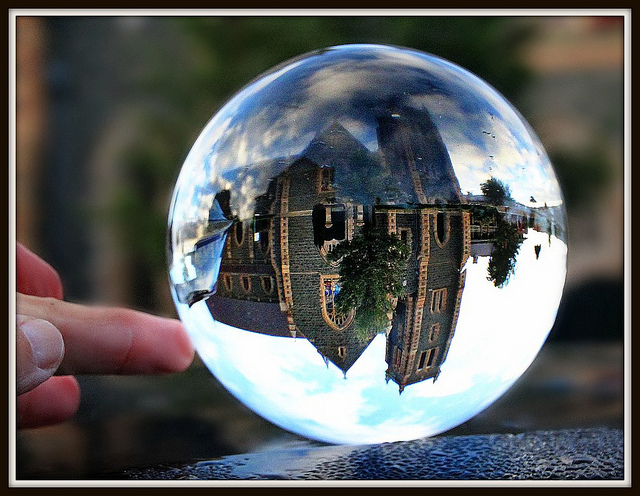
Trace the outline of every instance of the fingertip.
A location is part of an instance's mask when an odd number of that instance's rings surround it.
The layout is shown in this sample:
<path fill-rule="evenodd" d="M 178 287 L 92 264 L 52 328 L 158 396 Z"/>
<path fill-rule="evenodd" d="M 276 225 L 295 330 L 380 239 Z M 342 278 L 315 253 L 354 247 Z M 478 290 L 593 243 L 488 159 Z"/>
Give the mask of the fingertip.
<path fill-rule="evenodd" d="M 63 299 L 63 288 L 60 276 L 54 268 L 44 260 L 17 241 L 16 246 L 16 286 L 17 292 L 34 296 L 51 297 L 58 299 Z"/>
<path fill-rule="evenodd" d="M 127 313 L 129 321 L 122 319 L 121 329 L 130 329 L 131 338 L 129 350 L 126 354 L 126 359 L 117 370 L 120 374 L 143 373 L 159 374 L 181 372 L 187 369 L 194 359 L 195 351 L 190 339 L 181 321 L 174 319 L 149 315 L 135 312 L 137 313 Z"/>
<path fill-rule="evenodd" d="M 53 375 L 64 358 L 64 342 L 61 334 L 58 329 L 49 322 L 45 320 L 18 315 L 16 331 L 17 379 L 17 393 L 21 394 L 39 385 Z"/>
<path fill-rule="evenodd" d="M 167 331 L 171 336 L 172 341 L 175 343 L 175 353 L 170 357 L 172 362 L 168 364 L 169 366 L 167 371 L 172 372 L 181 372 L 187 369 L 191 364 L 195 356 L 195 350 L 190 338 L 183 325 L 180 321 L 174 320 L 170 320 L 167 324 Z"/>
<path fill-rule="evenodd" d="M 18 429 L 42 427 L 59 423 L 67 420 L 74 416 L 80 406 L 80 387 L 74 376 L 54 376 L 30 391 L 19 396 L 16 403 L 17 414 L 16 423 Z"/>

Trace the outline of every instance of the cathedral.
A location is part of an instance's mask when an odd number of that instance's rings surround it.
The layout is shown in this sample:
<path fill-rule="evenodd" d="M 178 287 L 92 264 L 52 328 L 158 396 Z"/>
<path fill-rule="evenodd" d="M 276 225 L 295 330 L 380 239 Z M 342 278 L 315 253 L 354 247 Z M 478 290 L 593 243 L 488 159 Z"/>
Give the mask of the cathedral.
<path fill-rule="evenodd" d="M 236 222 L 228 229 L 214 295 L 206 300 L 216 320 L 247 330 L 289 338 L 306 338 L 312 343 L 327 364 L 332 363 L 346 374 L 379 331 L 357 332 L 353 311 L 345 315 L 336 310 L 335 299 L 340 290 L 340 264 L 326 256 L 340 243 L 351 239 L 366 225 L 374 225 L 398 236 L 411 250 L 403 277 L 404 295 L 398 299 L 386 330 L 386 379 L 396 382 L 401 393 L 406 386 L 429 379 L 436 381 L 454 335 L 465 278 L 464 267 L 470 253 L 471 235 L 470 217 L 446 149 L 428 114 L 413 110 L 392 108 L 377 118 L 378 150 L 370 151 L 337 122 L 320 132 L 281 174 L 271 179 L 267 191 L 256 200 L 255 214 L 250 221 Z M 399 191 L 392 200 L 375 198 L 376 188 L 368 183 L 372 179 L 388 183 L 387 191 Z M 228 210 L 228 196 L 223 191 L 216 199 L 223 210 Z"/>

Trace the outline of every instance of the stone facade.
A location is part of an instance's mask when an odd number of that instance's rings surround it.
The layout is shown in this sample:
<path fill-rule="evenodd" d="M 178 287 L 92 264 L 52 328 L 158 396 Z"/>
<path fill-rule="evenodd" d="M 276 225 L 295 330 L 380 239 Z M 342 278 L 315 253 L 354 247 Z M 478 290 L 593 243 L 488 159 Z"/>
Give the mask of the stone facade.
<path fill-rule="evenodd" d="M 253 314 L 235 318 L 234 325 L 254 331 L 309 339 L 327 363 L 332 362 L 346 374 L 376 335 L 374 331 L 365 336 L 356 330 L 353 313 L 344 316 L 335 312 L 334 299 L 340 289 L 339 264 L 329 262 L 326 255 L 339 243 L 351 239 L 366 224 L 373 224 L 395 234 L 411 246 L 411 253 L 404 276 L 405 294 L 398 302 L 387 331 L 387 378 L 396 382 L 401 392 L 407 385 L 430 378 L 436 379 L 447 354 L 455 329 L 464 280 L 463 266 L 470 252 L 470 222 L 448 154 L 429 118 L 423 113 L 405 113 L 378 118 L 379 151 L 370 152 L 339 124 L 335 123 L 316 137 L 305 151 L 282 173 L 272 179 L 267 193 L 256 200 L 256 214 L 252 220 L 235 223 L 229 230 L 215 296 L 209 304 L 217 319 L 224 321 L 224 301 L 241 300 L 248 303 L 241 307 L 249 313 L 259 311 L 272 316 L 275 306 L 285 318 L 272 319 L 273 328 L 269 329 Z M 359 167 L 374 167 L 382 176 L 392 170 L 394 180 L 409 192 L 402 202 L 358 201 L 357 185 L 348 187 L 343 184 L 355 160 Z"/>
<path fill-rule="evenodd" d="M 289 334 L 293 337 L 305 337 L 316 347 L 325 360 L 330 361 L 346 373 L 376 335 L 374 333 L 365 341 L 356 334 L 352 316 L 340 316 L 331 311 L 339 277 L 339 267 L 329 262 L 324 256 L 329 248 L 336 243 L 352 237 L 356 227 L 363 224 L 357 218 L 360 209 L 351 204 L 336 204 L 333 197 L 335 193 L 326 180 L 326 168 L 320 167 L 303 157 L 292 164 L 286 172 L 274 180 L 277 184 L 275 199 L 271 206 L 271 213 L 261 225 L 256 221 L 235 223 L 229 233 L 215 298 L 243 299 L 249 301 L 278 303 L 281 310 L 286 315 Z M 314 230 L 313 215 L 314 207 L 320 207 L 325 221 L 320 225 L 321 237 L 327 244 L 316 245 L 318 227 Z M 264 282 L 268 276 L 273 282 L 272 291 L 266 294 Z M 282 329 L 274 329 L 270 333 L 282 335 Z M 271 242 L 260 244 L 266 235 Z M 262 231 L 255 230 L 257 226 L 262 226 Z M 341 226 L 334 225 L 337 218 Z M 332 232 L 338 239 L 331 237 Z"/>
<path fill-rule="evenodd" d="M 458 208 L 427 207 L 419 209 L 390 212 L 386 215 L 395 215 L 397 229 L 412 229 L 403 236 L 410 236 L 412 245 L 411 263 L 407 270 L 406 287 L 406 296 L 398 302 L 387 341 L 386 360 L 388 365 L 387 377 L 398 384 L 401 393 L 405 386 L 431 378 L 435 381 L 446 358 L 456 327 L 460 303 L 465 281 L 465 264 L 470 254 L 470 220 L 468 211 Z"/>

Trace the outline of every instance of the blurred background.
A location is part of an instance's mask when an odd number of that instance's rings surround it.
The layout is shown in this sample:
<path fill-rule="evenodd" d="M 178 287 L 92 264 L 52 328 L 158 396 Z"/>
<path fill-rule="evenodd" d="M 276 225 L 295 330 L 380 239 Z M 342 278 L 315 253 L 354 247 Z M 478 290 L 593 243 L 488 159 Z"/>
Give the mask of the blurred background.
<path fill-rule="evenodd" d="M 569 227 L 569 264 L 565 291 L 555 326 L 536 361 L 508 393 L 474 419 L 443 435 L 507 432 L 602 426 L 623 428 L 624 416 L 624 26 L 623 16 L 367 16 L 366 11 L 356 16 L 157 16 L 18 16 L 15 21 L 16 89 L 16 239 L 47 260 L 60 272 L 67 300 L 125 306 L 176 317 L 166 274 L 165 237 L 170 196 L 182 162 L 205 123 L 232 94 L 260 73 L 288 58 L 318 48 L 345 43 L 366 42 L 408 46 L 442 56 L 476 73 L 505 95 L 534 127 L 555 166 L 566 198 Z M 313 443 L 279 429 L 253 414 L 227 393 L 197 359 L 186 373 L 151 377 L 79 377 L 84 394 L 77 418 L 61 425 L 17 432 L 16 470 L 18 479 L 67 479 L 111 477 L 128 468 L 187 463 L 231 454 Z"/>

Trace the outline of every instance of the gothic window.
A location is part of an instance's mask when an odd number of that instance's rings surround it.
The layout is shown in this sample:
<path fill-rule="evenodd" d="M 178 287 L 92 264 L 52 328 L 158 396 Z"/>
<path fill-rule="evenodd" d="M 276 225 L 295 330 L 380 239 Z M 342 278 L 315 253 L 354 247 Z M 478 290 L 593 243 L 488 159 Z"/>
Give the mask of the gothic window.
<path fill-rule="evenodd" d="M 240 222 L 237 222 L 234 227 L 234 232 L 236 244 L 239 246 L 243 244 L 244 238 L 244 223 Z"/>
<path fill-rule="evenodd" d="M 322 312 L 324 320 L 335 330 L 342 330 L 350 324 L 353 318 L 353 311 L 346 315 L 337 311 L 335 304 L 336 298 L 340 290 L 339 280 L 338 276 L 321 276 L 321 292 Z"/>
<path fill-rule="evenodd" d="M 439 246 L 442 247 L 449 241 L 450 228 L 449 216 L 444 212 L 438 212 L 436 215 L 436 241 Z"/>
<path fill-rule="evenodd" d="M 438 337 L 440 333 L 440 324 L 438 323 L 434 323 L 436 324 L 431 325 L 428 335 L 428 340 L 430 343 L 435 341 Z"/>
<path fill-rule="evenodd" d="M 322 204 L 318 204 L 313 207 L 312 214 L 312 221 L 313 229 L 314 243 L 319 249 L 323 246 L 325 239 L 326 206 Z"/>
<path fill-rule="evenodd" d="M 400 349 L 396 348 L 395 347 L 393 354 L 393 364 L 395 368 L 396 368 L 400 367 L 402 355 L 402 351 Z"/>
<path fill-rule="evenodd" d="M 263 290 L 266 294 L 272 294 L 274 289 L 273 278 L 270 276 L 262 276 L 261 279 L 261 283 Z"/>
<path fill-rule="evenodd" d="M 355 219 L 357 224 L 360 225 L 364 223 L 364 206 L 360 204 L 359 204 L 357 205 L 356 206 L 355 215 Z"/>
<path fill-rule="evenodd" d="M 224 274 L 223 279 L 223 283 L 226 290 L 230 292 L 231 291 L 233 286 L 232 281 L 231 275 L 227 274 Z"/>
<path fill-rule="evenodd" d="M 432 366 L 435 359 L 437 349 L 436 351 L 435 347 L 434 349 L 430 349 L 428 354 L 426 366 L 428 368 Z"/>
<path fill-rule="evenodd" d="M 326 192 L 333 191 L 333 185 L 334 169 L 331 167 L 323 167 L 319 169 L 319 192 Z"/>
<path fill-rule="evenodd" d="M 314 242 L 319 251 L 321 256 L 326 260 L 326 256 L 330 252 L 341 242 L 347 238 L 348 225 L 347 218 L 347 210 L 345 205 L 330 205 L 318 204 L 313 207 L 312 217 Z M 330 263 L 335 266 L 339 262 Z"/>
<path fill-rule="evenodd" d="M 269 238 L 269 232 L 267 231 L 263 231 L 257 234 L 259 234 L 259 245 L 260 249 L 263 253 L 267 253 L 269 249 L 270 245 Z"/>
<path fill-rule="evenodd" d="M 424 368 L 426 357 L 427 352 L 426 351 L 422 351 L 420 356 L 417 368 L 417 370 L 420 370 Z"/>
<path fill-rule="evenodd" d="M 400 228 L 399 231 L 400 238 L 410 249 L 412 242 L 412 233 L 411 228 Z"/>
<path fill-rule="evenodd" d="M 254 242 L 257 243 L 259 249 L 264 255 L 268 252 L 270 248 L 270 232 L 271 222 L 269 218 L 256 218 L 253 223 L 254 235 Z"/>
<path fill-rule="evenodd" d="M 346 355 L 346 347 L 344 346 L 339 346 L 338 349 L 338 357 L 344 359 Z"/>
<path fill-rule="evenodd" d="M 242 288 L 245 293 L 249 293 L 251 290 L 251 280 L 250 276 L 243 275 L 240 279 L 241 284 Z"/>
<path fill-rule="evenodd" d="M 440 313 L 446 309 L 447 288 L 437 289 L 432 291 L 430 310 L 431 310 L 431 313 Z"/>

